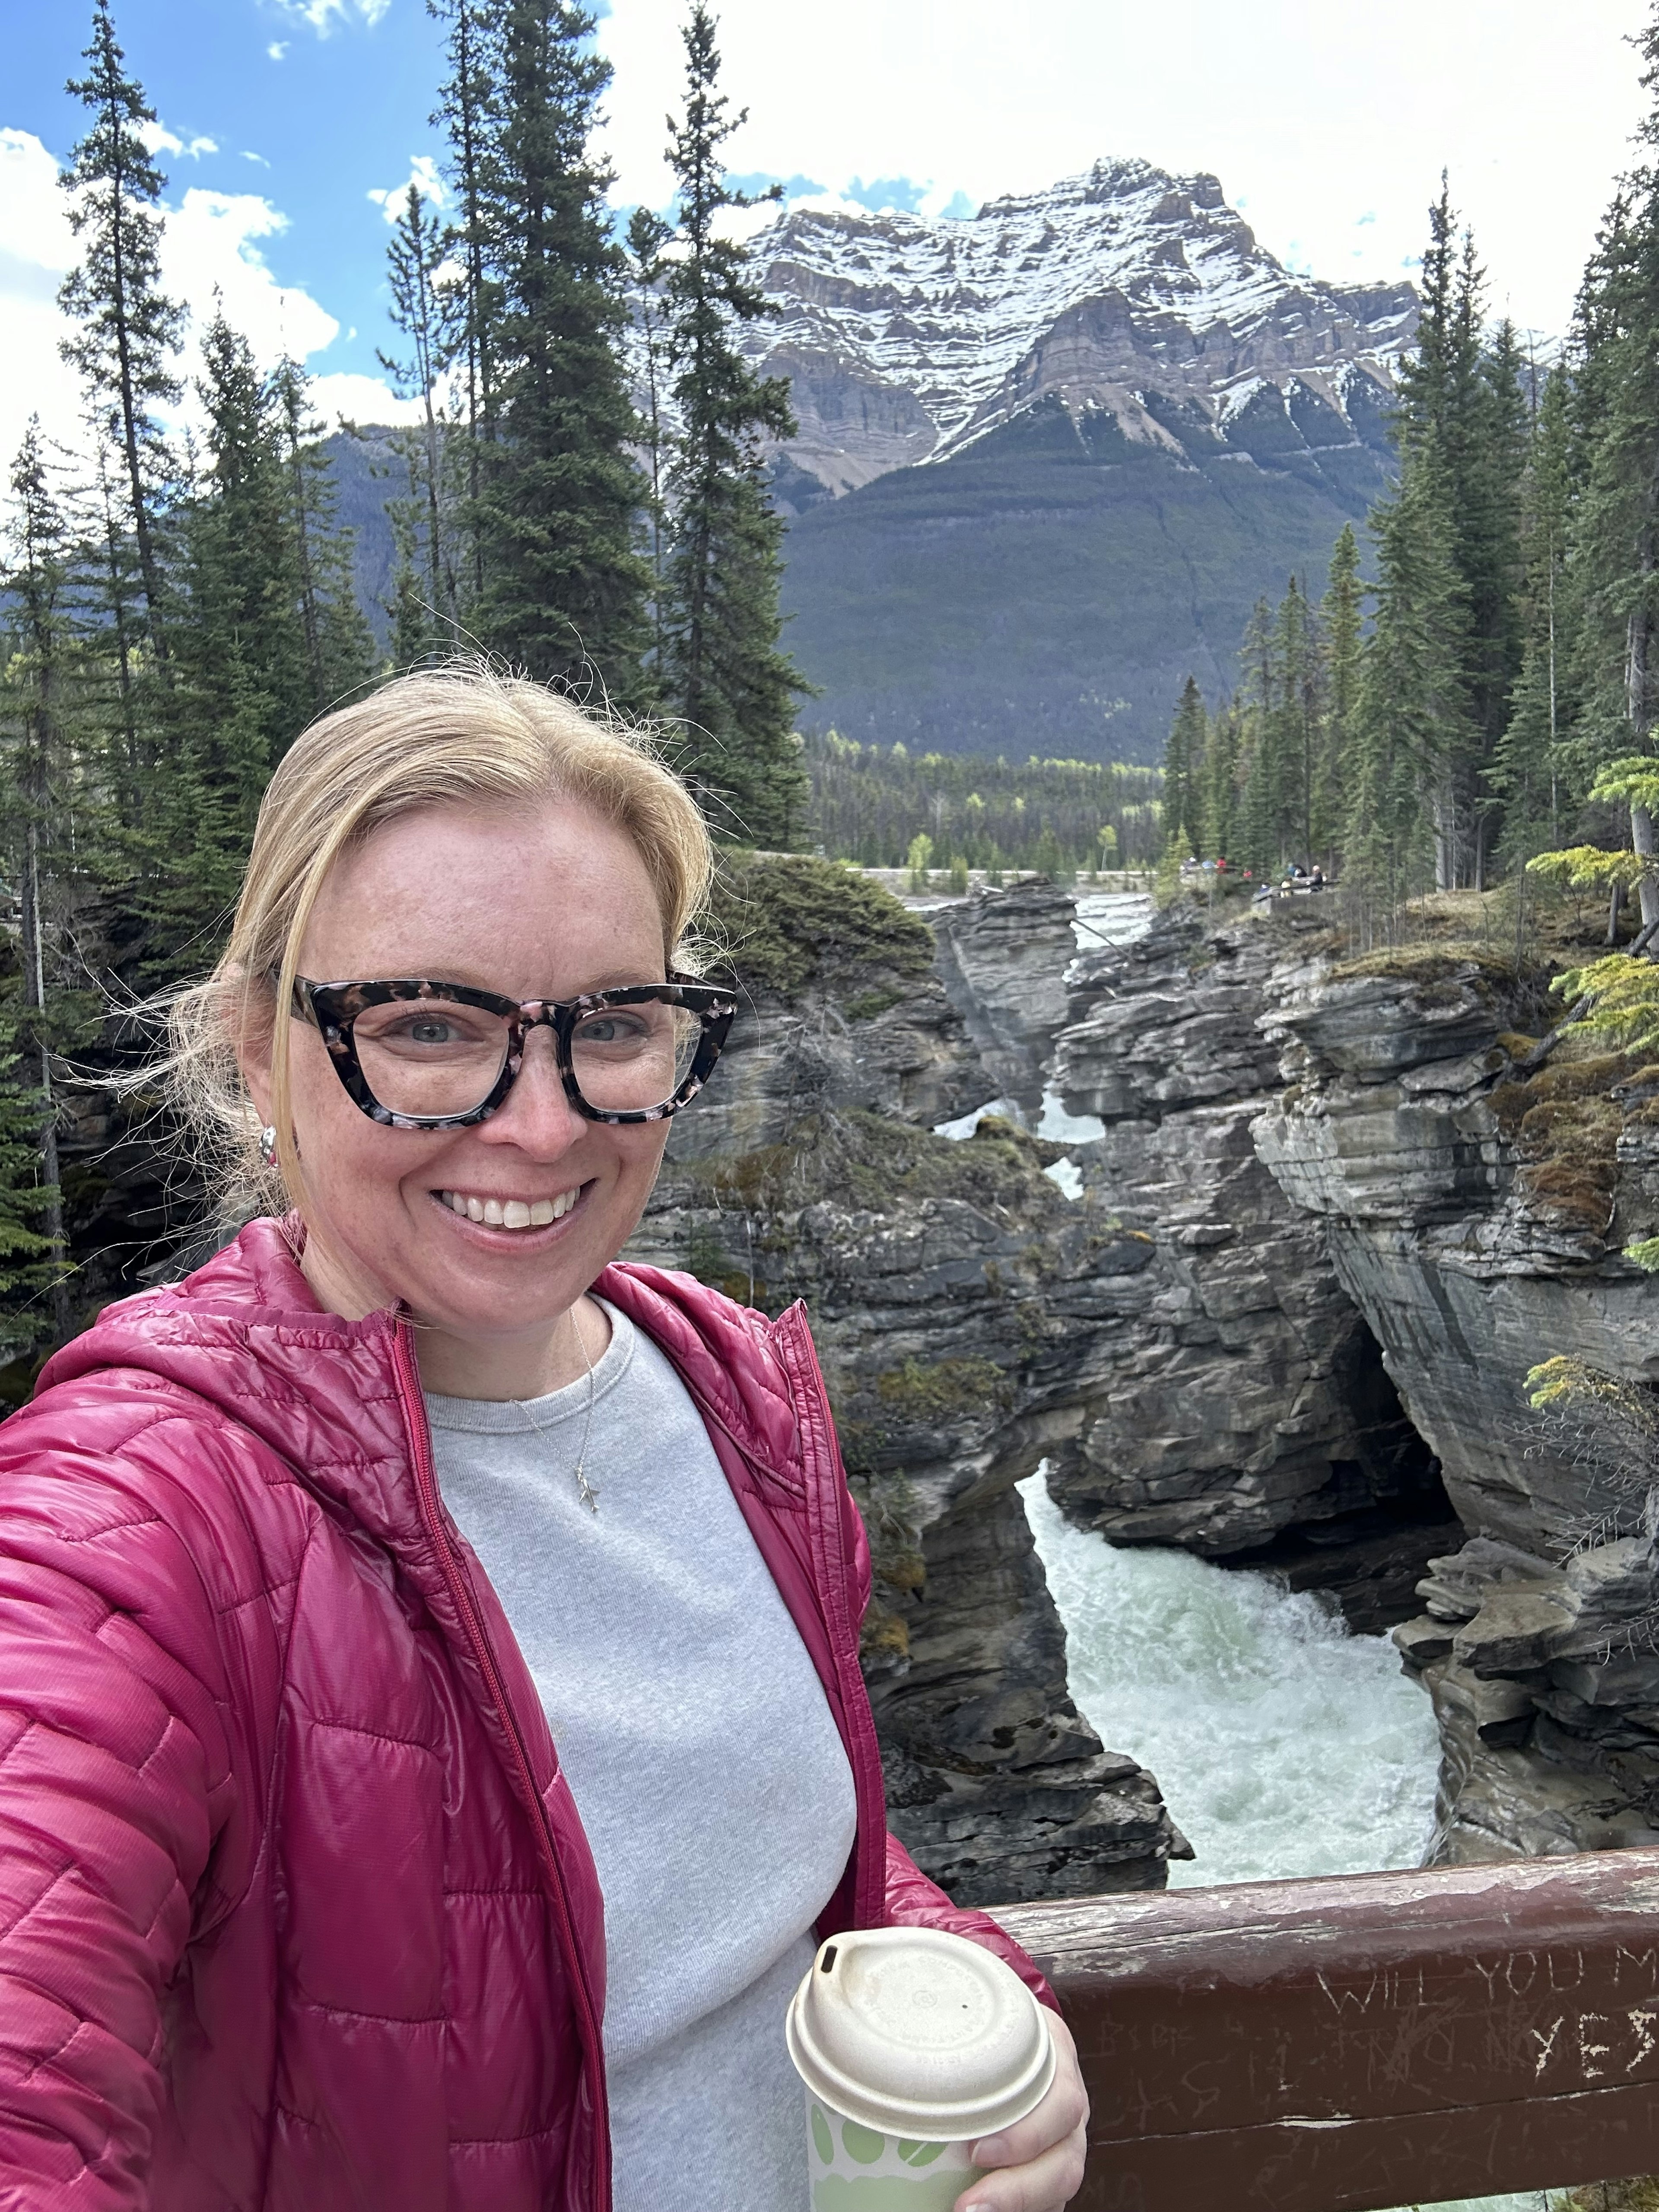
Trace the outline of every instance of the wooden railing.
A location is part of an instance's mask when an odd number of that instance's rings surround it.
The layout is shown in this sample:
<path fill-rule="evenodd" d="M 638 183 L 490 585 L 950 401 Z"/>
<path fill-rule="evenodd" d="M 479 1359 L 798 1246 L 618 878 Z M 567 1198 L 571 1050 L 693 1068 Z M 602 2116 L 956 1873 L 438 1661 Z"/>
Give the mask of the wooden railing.
<path fill-rule="evenodd" d="M 996 1909 L 1050 1977 L 1078 2041 L 1093 2106 L 1087 2179 L 1074 2212 L 1356 2212 L 1659 2172 L 1659 1851 L 1634 1850 L 1464 1868 L 1097 1898 Z"/>

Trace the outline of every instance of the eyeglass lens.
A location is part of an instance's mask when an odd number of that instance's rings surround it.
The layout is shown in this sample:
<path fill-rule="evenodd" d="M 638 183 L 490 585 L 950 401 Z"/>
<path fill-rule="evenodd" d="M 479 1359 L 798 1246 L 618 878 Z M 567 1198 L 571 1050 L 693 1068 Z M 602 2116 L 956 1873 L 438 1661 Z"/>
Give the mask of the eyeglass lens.
<path fill-rule="evenodd" d="M 495 1088 L 507 1058 L 512 1036 L 507 1018 L 456 1001 L 434 997 L 368 1007 L 356 1016 L 352 1031 L 359 1067 L 374 1097 L 392 1113 L 423 1118 L 465 1114 L 480 1105 Z M 570 1040 L 571 1062 L 578 1089 L 587 1104 L 603 1112 L 650 1110 L 673 1098 L 689 1074 L 702 1034 L 701 1018 L 685 1007 L 655 1001 L 599 1009 L 575 1024 Z"/>

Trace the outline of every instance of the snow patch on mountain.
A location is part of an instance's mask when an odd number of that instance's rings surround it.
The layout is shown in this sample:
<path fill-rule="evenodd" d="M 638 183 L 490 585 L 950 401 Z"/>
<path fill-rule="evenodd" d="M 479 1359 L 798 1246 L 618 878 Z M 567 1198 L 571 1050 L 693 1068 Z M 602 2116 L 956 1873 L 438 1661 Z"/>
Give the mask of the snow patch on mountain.
<path fill-rule="evenodd" d="M 793 207 L 753 241 L 755 264 L 780 314 L 750 333 L 756 357 L 791 379 L 801 434 L 787 448 L 791 461 L 835 495 L 895 468 L 941 459 L 1052 394 L 1073 410 L 1106 408 L 1132 440 L 1180 447 L 1166 402 L 1188 408 L 1223 442 L 1272 387 L 1293 422 L 1299 401 L 1328 412 L 1335 438 L 1359 438 L 1351 404 L 1357 395 L 1374 413 L 1414 331 L 1418 301 L 1411 286 L 1330 287 L 1291 273 L 1258 242 L 1211 174 L 1176 177 L 1142 161 L 1111 161 L 1034 194 L 994 199 L 967 220 Z"/>

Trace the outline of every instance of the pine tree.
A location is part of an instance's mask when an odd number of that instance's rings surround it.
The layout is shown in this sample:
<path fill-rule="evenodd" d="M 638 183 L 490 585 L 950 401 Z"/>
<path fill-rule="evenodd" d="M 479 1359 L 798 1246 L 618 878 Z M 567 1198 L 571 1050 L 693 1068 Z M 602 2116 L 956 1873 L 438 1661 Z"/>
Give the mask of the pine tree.
<path fill-rule="evenodd" d="M 1203 855 L 1206 850 L 1206 826 L 1204 800 L 1209 718 L 1195 679 L 1190 673 L 1184 684 L 1166 744 L 1162 805 L 1166 852 L 1176 860 Z"/>
<path fill-rule="evenodd" d="M 611 67 L 591 45 L 596 18 L 572 0 L 499 0 L 491 15 L 499 72 L 492 119 L 478 172 L 483 258 L 496 298 L 487 319 L 491 415 L 474 522 L 480 542 L 482 586 L 469 619 L 484 642 L 538 677 L 586 691 L 594 677 L 623 704 L 641 697 L 647 573 L 634 540 L 645 489 L 629 453 L 639 434 L 621 357 L 623 256 L 611 237 L 604 198 L 611 173 L 588 148 Z"/>
<path fill-rule="evenodd" d="M 1328 874 L 1336 875 L 1346 807 L 1345 792 L 1356 745 L 1356 724 L 1363 665 L 1364 588 L 1361 579 L 1359 548 L 1352 526 L 1346 523 L 1333 553 L 1319 620 L 1323 641 L 1324 689 L 1322 733 L 1314 804 L 1315 827 L 1311 850 L 1322 854 Z"/>
<path fill-rule="evenodd" d="M 446 261 L 448 242 L 444 227 L 427 208 L 416 185 L 410 184 L 388 249 L 389 319 L 408 342 L 410 351 L 404 359 L 377 355 L 400 398 L 420 399 L 424 418 L 418 431 L 402 434 L 397 441 L 409 472 L 408 498 L 389 505 L 400 542 L 399 618 L 393 660 L 404 666 L 428 652 L 453 645 L 459 619 L 453 533 L 446 496 L 448 477 L 443 446 L 448 426 L 440 422 L 435 387 L 449 361 L 450 337 L 445 325 L 445 296 L 437 277 Z M 422 620 L 412 623 L 416 574 L 424 594 Z"/>
<path fill-rule="evenodd" d="M 1205 782 L 1206 817 L 1214 857 L 1237 868 L 1240 847 L 1238 793 L 1243 718 L 1243 704 L 1237 694 L 1211 721 L 1208 735 Z"/>
<path fill-rule="evenodd" d="M 1575 560 L 1583 614 L 1583 751 L 1591 762 L 1650 752 L 1659 698 L 1659 17 L 1658 14 L 1638 41 L 1645 65 L 1641 81 L 1654 103 L 1642 131 L 1654 156 L 1624 179 L 1596 244 L 1582 291 L 1576 325 L 1577 410 L 1585 445 L 1585 483 L 1575 526 Z M 1656 860 L 1652 811 L 1638 799 L 1630 810 L 1634 852 L 1645 861 Z M 1644 925 L 1659 918 L 1659 860 L 1641 876 L 1638 885 Z"/>
<path fill-rule="evenodd" d="M 76 623 L 81 587 L 75 536 L 37 417 L 32 420 L 12 472 L 9 556 L 0 575 L 10 637 L 0 640 L 0 732 L 3 736 L 5 872 L 15 885 L 19 914 L 14 973 L 0 982 L 0 1356 L 13 1356 L 42 1331 L 22 1317 L 24 1308 L 46 1316 L 61 1338 L 69 1324 L 52 1061 L 65 1020 L 58 985 L 55 935 L 66 908 L 59 832 L 68 819 L 75 781 L 74 729 L 80 708 L 84 656 Z"/>
<path fill-rule="evenodd" d="M 82 329 L 61 343 L 63 357 L 83 379 L 92 414 L 119 454 L 124 494 L 123 529 L 134 541 L 144 620 L 156 659 L 167 658 L 161 523 L 172 467 L 152 410 L 176 401 L 181 388 L 173 366 L 184 312 L 160 289 L 159 247 L 164 221 L 158 204 L 166 181 L 145 148 L 140 127 L 156 119 L 138 84 L 126 75 L 107 0 L 94 0 L 92 42 L 84 52 L 90 72 L 66 88 L 92 112 L 93 125 L 74 149 L 60 180 L 70 195 L 70 220 L 83 255 L 60 289 L 58 304 Z"/>
<path fill-rule="evenodd" d="M 280 741 L 283 750 L 307 720 L 325 712 L 369 680 L 376 661 L 373 638 L 356 595 L 352 558 L 352 533 L 338 525 L 332 465 L 325 447 L 326 426 L 312 410 L 309 378 L 299 362 L 284 356 L 271 375 L 270 388 L 280 422 L 288 483 L 288 514 L 293 538 L 308 674 L 308 700 L 301 718 Z"/>
<path fill-rule="evenodd" d="M 1316 853 L 1316 807 L 1324 736 L 1322 649 L 1314 612 L 1297 579 L 1291 577 L 1276 617 L 1274 649 L 1280 691 L 1275 708 L 1279 725 L 1278 749 L 1284 780 L 1280 860 L 1291 856 L 1307 867 Z"/>
<path fill-rule="evenodd" d="M 738 347 L 738 332 L 771 312 L 741 246 L 720 233 L 723 211 L 755 204 L 727 181 L 720 149 L 745 118 L 717 91 L 720 67 L 714 18 L 698 0 L 684 33 L 688 61 L 686 106 L 668 151 L 678 188 L 678 253 L 665 277 L 678 440 L 668 488 L 673 532 L 665 578 L 662 689 L 665 705 L 682 722 L 681 768 L 710 799 L 722 830 L 760 844 L 788 845 L 806 788 L 792 729 L 794 696 L 807 689 L 779 646 L 782 525 L 769 499 L 763 441 L 793 434 L 786 380 L 757 376 Z"/>
<path fill-rule="evenodd" d="M 1466 652 L 1468 624 L 1466 590 L 1453 561 L 1446 487 L 1432 445 L 1425 442 L 1409 451 L 1397 496 L 1374 518 L 1378 560 L 1377 609 L 1357 704 L 1352 783 L 1344 871 L 1370 913 L 1389 916 L 1410 894 L 1423 858 L 1425 825 L 1432 822 L 1437 849 L 1437 882 L 1455 881 L 1456 811 L 1451 787 L 1468 720 Z"/>
<path fill-rule="evenodd" d="M 447 240 L 459 258 L 461 277 L 450 336 L 464 372 L 464 424 L 455 441 L 463 499 L 465 602 L 476 604 L 483 592 L 483 550 L 477 524 L 483 497 L 483 450 L 495 437 L 496 414 L 492 331 L 500 307 L 499 289 L 487 267 L 483 171 L 487 143 L 497 118 L 499 0 L 427 0 L 428 13 L 448 26 L 448 72 L 433 122 L 445 129 L 449 148 L 448 170 L 459 217 Z"/>
<path fill-rule="evenodd" d="M 662 290 L 666 267 L 662 252 L 673 235 L 672 227 L 643 204 L 631 212 L 627 235 L 629 270 L 645 398 L 642 425 L 649 479 L 648 522 L 651 565 L 652 669 L 654 674 L 661 669 L 663 656 L 663 605 L 665 544 L 664 466 L 667 440 L 665 405 L 668 362 Z"/>
<path fill-rule="evenodd" d="M 1574 489 L 1567 374 L 1559 368 L 1546 382 L 1534 428 L 1524 492 L 1523 582 L 1518 602 L 1524 635 L 1522 672 L 1514 691 L 1510 720 L 1497 750 L 1491 777 L 1504 804 L 1504 853 L 1519 871 L 1542 849 L 1560 845 L 1564 805 L 1573 789 L 1568 738 L 1573 719 L 1573 609 L 1566 565 L 1572 527 Z"/>

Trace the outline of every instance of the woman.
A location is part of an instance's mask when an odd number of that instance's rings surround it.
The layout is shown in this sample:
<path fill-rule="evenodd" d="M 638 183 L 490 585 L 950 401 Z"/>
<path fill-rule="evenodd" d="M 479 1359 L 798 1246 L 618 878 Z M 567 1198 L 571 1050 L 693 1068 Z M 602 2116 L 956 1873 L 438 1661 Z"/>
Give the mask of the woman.
<path fill-rule="evenodd" d="M 1031 1965 L 984 1915 L 956 1911 L 885 1834 L 878 1750 L 855 1654 L 869 1569 L 801 1310 L 769 1323 L 683 1276 L 615 1263 L 652 1189 L 669 1127 L 712 1072 L 733 1006 L 717 989 L 674 980 L 708 876 L 707 839 L 691 800 L 649 754 L 528 683 L 459 672 L 403 679 L 307 732 L 270 786 L 225 959 L 178 1007 L 172 1076 L 199 1130 L 229 1132 L 268 1211 L 183 1283 L 120 1303 L 48 1364 L 34 1402 L 0 1433 L 0 2203 L 374 2212 L 798 2210 L 805 2197 L 800 2104 L 779 2025 L 817 1934 L 892 1920 L 955 1928 L 999 1951 L 1049 2001 Z M 1048 2212 L 1081 2180 L 1085 2102 L 1068 2034 L 1056 2017 L 1061 2075 L 1038 2112 L 985 2147 L 961 2212 Z"/>

